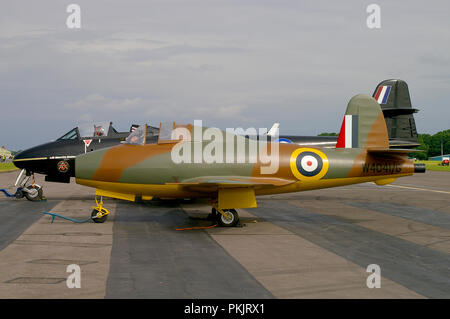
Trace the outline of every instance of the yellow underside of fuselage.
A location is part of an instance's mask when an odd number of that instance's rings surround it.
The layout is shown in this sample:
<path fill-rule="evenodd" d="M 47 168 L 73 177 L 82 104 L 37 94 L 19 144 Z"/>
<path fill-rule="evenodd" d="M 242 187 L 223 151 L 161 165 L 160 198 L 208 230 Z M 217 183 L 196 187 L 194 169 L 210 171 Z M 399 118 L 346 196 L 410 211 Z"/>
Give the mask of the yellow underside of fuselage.
<path fill-rule="evenodd" d="M 185 185 L 169 184 L 137 184 L 113 182 L 109 182 L 81 179 L 76 178 L 76 183 L 82 185 L 114 193 L 129 195 L 163 198 L 217 198 L 217 187 L 213 188 L 210 193 L 204 189 L 201 191 L 196 191 L 191 189 Z M 377 182 L 377 184 L 382 185 L 392 182 L 399 177 L 408 176 L 413 174 L 398 174 L 396 175 L 370 176 L 360 177 L 339 178 L 335 179 L 325 179 L 314 181 L 303 181 L 301 180 L 291 184 L 283 186 L 273 186 L 255 187 L 255 195 L 265 195 L 286 193 L 342 186 L 368 182 Z M 122 199 L 126 199 L 114 196 L 110 196 Z"/>

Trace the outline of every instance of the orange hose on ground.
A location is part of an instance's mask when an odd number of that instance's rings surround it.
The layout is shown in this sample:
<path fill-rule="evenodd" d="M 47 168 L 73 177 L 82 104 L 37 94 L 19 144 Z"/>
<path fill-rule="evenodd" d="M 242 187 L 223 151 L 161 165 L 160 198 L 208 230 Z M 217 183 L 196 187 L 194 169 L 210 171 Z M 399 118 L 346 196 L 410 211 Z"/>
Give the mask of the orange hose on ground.
<path fill-rule="evenodd" d="M 215 227 L 219 224 L 214 224 L 216 225 L 201 227 L 196 227 L 184 228 L 180 228 L 174 230 L 178 231 L 193 230 L 195 230 L 210 229 Z"/>

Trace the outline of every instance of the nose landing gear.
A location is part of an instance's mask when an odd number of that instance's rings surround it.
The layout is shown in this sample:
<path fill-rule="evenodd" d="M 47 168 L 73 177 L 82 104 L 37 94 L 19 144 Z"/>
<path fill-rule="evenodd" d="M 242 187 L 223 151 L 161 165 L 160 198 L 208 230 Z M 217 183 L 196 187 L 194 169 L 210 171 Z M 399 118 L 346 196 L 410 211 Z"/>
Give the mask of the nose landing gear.
<path fill-rule="evenodd" d="M 91 214 L 91 219 L 96 223 L 104 223 L 107 219 L 109 213 L 110 213 L 107 209 L 103 207 L 103 204 L 102 197 L 100 197 L 100 201 L 98 201 L 97 196 L 95 196 L 96 206 L 92 206 L 93 210 Z"/>
<path fill-rule="evenodd" d="M 38 201 L 46 199 L 43 195 L 43 187 L 35 183 L 34 173 L 30 173 L 26 172 L 26 170 L 22 170 L 19 175 L 16 181 L 15 186 L 19 186 L 14 196 L 19 199 L 26 197 L 30 201 Z M 32 180 L 31 185 L 27 185 L 31 178 Z M 26 176 L 23 175 L 27 173 Z"/>
<path fill-rule="evenodd" d="M 30 185 L 22 189 L 21 191 L 27 199 L 27 200 L 31 201 L 35 201 L 42 200 L 43 198 L 43 190 L 41 186 L 36 184 L 34 185 Z"/>

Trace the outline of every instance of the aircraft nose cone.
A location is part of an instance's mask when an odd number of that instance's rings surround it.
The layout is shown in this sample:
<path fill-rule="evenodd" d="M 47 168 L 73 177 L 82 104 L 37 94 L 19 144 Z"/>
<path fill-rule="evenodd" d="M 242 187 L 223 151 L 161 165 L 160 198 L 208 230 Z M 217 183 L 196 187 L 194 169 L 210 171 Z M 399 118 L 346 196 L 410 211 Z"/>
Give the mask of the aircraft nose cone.
<path fill-rule="evenodd" d="M 28 158 L 27 151 L 23 151 L 19 153 L 14 156 L 14 158 L 13 162 L 15 162 L 17 160 L 22 160 Z"/>
<path fill-rule="evenodd" d="M 47 157 L 43 155 L 43 151 L 36 147 L 34 147 L 23 151 L 17 154 L 14 158 L 13 163 L 17 168 L 22 169 L 26 169 L 31 172 L 42 173 L 46 173 L 47 170 L 45 158 Z"/>
<path fill-rule="evenodd" d="M 30 164 L 26 161 L 31 158 L 32 158 L 30 152 L 27 150 L 26 150 L 19 153 L 14 156 L 13 164 L 18 168 L 23 169 L 27 169 L 29 165 L 26 164 Z"/>
<path fill-rule="evenodd" d="M 26 167 L 24 160 L 28 159 L 29 157 L 29 155 L 27 151 L 22 151 L 14 156 L 13 163 L 17 168 L 22 169 L 26 168 L 25 165 Z"/>
<path fill-rule="evenodd" d="M 59 155 L 57 154 L 53 154 L 57 149 L 57 145 L 54 145 L 54 143 L 47 143 L 41 145 L 35 146 L 27 149 L 19 153 L 15 156 L 15 160 L 18 161 L 30 160 L 41 159 L 46 159 L 48 156 L 53 155 Z"/>
<path fill-rule="evenodd" d="M 14 163 L 35 158 L 43 157 L 41 153 L 35 147 L 23 151 L 17 154 L 16 155 L 14 158 Z"/>

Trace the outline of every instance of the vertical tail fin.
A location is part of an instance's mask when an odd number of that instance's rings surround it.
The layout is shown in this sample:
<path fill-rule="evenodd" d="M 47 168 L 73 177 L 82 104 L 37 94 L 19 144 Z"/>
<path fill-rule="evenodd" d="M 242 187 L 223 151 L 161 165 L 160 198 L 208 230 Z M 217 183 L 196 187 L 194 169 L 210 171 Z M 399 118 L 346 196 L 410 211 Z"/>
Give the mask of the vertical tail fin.
<path fill-rule="evenodd" d="M 389 148 L 389 141 L 387 129 L 383 113 L 379 105 L 375 99 L 367 95 L 360 94 L 355 96 L 349 101 L 341 128 L 336 146 L 336 148 Z"/>
<path fill-rule="evenodd" d="M 403 141 L 414 142 L 419 141 L 413 114 L 419 111 L 412 108 L 408 86 L 405 81 L 397 79 L 390 79 L 382 81 L 378 84 L 373 94 L 374 99 L 380 104 L 385 117 L 389 138 Z"/>

